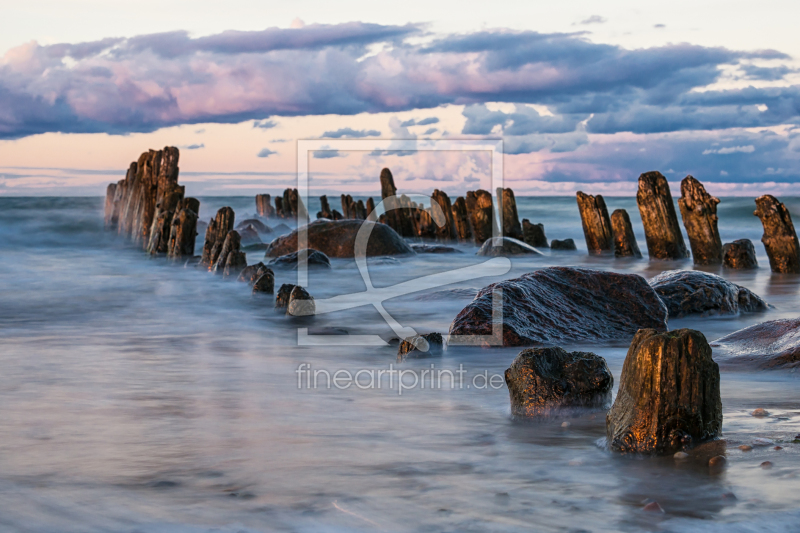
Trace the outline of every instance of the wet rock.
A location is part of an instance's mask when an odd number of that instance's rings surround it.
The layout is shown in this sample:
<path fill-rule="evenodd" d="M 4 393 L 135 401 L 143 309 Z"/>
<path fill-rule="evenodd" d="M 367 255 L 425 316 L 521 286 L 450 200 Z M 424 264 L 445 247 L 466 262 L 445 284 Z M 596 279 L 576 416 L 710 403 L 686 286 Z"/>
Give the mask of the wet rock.
<path fill-rule="evenodd" d="M 206 230 L 201 263 L 211 269 L 216 262 L 223 243 L 229 232 L 233 230 L 235 217 L 233 209 L 229 207 L 224 207 L 219 209 L 214 219 L 209 222 Z"/>
<path fill-rule="evenodd" d="M 356 237 L 362 225 L 372 226 L 370 235 L 366 249 L 367 256 L 413 254 L 414 252 L 402 238 L 387 225 L 369 221 L 347 220 L 332 221 L 322 220 L 317 220 L 307 225 L 308 247 L 324 252 L 328 257 L 347 258 L 354 258 L 354 248 Z M 276 257 L 297 251 L 297 230 L 288 235 L 277 238 L 270 245 L 265 254 L 269 257 Z"/>
<path fill-rule="evenodd" d="M 670 318 L 678 318 L 692 314 L 711 315 L 734 315 L 740 312 L 755 312 L 767 310 L 767 304 L 758 296 L 745 288 L 730 282 L 719 276 L 701 271 L 674 270 L 663 272 L 648 281 L 667 306 Z"/>
<path fill-rule="evenodd" d="M 470 304 L 461 311 L 450 326 L 450 334 L 460 336 L 484 336 L 491 338 L 493 331 L 492 304 L 494 289 L 502 289 L 502 344 L 506 346 L 524 346 L 581 341 L 598 341 L 616 339 L 630 339 L 640 328 L 653 328 L 666 331 L 667 310 L 655 292 L 641 276 L 566 267 L 549 267 L 532 272 L 515 279 L 507 280 L 484 287 Z M 486 344 L 487 340 L 467 337 L 463 339 L 451 339 L 451 343 Z"/>
<path fill-rule="evenodd" d="M 689 454 L 680 450 L 673 455 L 674 459 L 679 460 L 685 460 L 689 458 Z"/>
<path fill-rule="evenodd" d="M 758 408 L 751 412 L 751 416 L 756 417 L 766 417 L 770 416 L 769 412 L 762 408 Z"/>
<path fill-rule="evenodd" d="M 257 212 L 259 216 L 269 218 L 275 216 L 275 208 L 271 204 L 271 196 L 268 194 L 260 194 L 255 196 L 256 208 Z"/>
<path fill-rule="evenodd" d="M 288 225 L 284 223 L 280 223 L 272 228 L 274 234 L 279 236 L 287 234 L 291 232 L 293 230 Z"/>
<path fill-rule="evenodd" d="M 772 271 L 779 273 L 800 273 L 800 248 L 789 210 L 772 195 L 764 195 L 755 200 L 757 208 L 753 215 L 760 217 L 764 230 L 762 240 L 768 255 Z"/>
<path fill-rule="evenodd" d="M 293 290 L 298 285 L 290 284 L 283 284 L 278 290 L 276 297 L 275 308 L 287 308 L 289 303 L 290 297 Z"/>
<path fill-rule="evenodd" d="M 762 369 L 787 369 L 800 367 L 800 319 L 779 319 L 760 323 L 735 332 L 714 341 L 710 344 L 715 350 L 715 359 L 722 364 L 743 368 Z"/>
<path fill-rule="evenodd" d="M 467 210 L 466 203 L 463 197 L 458 197 L 452 206 L 452 215 L 458 239 L 461 242 L 468 242 L 472 241 L 472 233 Z"/>
<path fill-rule="evenodd" d="M 725 468 L 727 461 L 726 457 L 721 455 L 712 457 L 709 461 L 708 464 L 711 469 L 715 469 L 720 470 Z"/>
<path fill-rule="evenodd" d="M 770 461 L 765 461 L 760 464 L 760 466 L 761 468 L 767 470 L 772 468 L 773 467 L 773 463 Z"/>
<path fill-rule="evenodd" d="M 493 236 L 494 217 L 493 204 L 491 194 L 487 191 L 480 189 L 476 191 L 468 191 L 466 199 L 466 207 L 473 237 L 475 244 L 479 246 Z"/>
<path fill-rule="evenodd" d="M 623 209 L 617 209 L 612 213 L 611 220 L 611 224 L 614 243 L 614 251 L 616 257 L 630 257 L 641 258 L 642 256 L 637 243 L 627 211 Z"/>
<path fill-rule="evenodd" d="M 766 438 L 759 437 L 754 439 L 752 443 L 754 447 L 755 446 L 772 446 L 776 443 L 773 440 Z"/>
<path fill-rule="evenodd" d="M 260 262 L 255 264 L 245 267 L 241 272 L 236 281 L 245 282 L 251 285 L 268 269 L 263 262 Z"/>
<path fill-rule="evenodd" d="M 300 286 L 295 286 L 290 293 L 287 309 L 287 315 L 296 316 L 311 316 L 315 314 L 315 305 L 314 298 L 310 295 L 306 289 Z"/>
<path fill-rule="evenodd" d="M 499 208 L 502 224 L 502 235 L 522 241 L 524 237 L 520 223 L 514 194 L 511 188 L 506 188 L 498 187 L 496 191 L 498 199 L 500 203 Z"/>
<path fill-rule="evenodd" d="M 562 240 L 555 239 L 551 240 L 550 244 L 550 248 L 553 250 L 574 251 L 577 250 L 574 240 L 570 238 Z"/>
<path fill-rule="evenodd" d="M 530 246 L 537 248 L 550 248 L 545 234 L 544 225 L 540 223 L 538 224 L 533 224 L 527 219 L 523 219 L 522 221 L 523 241 Z"/>
<path fill-rule="evenodd" d="M 226 260 L 223 273 L 223 277 L 238 276 L 243 269 L 247 266 L 246 256 L 245 252 L 236 250 L 228 253 Z"/>
<path fill-rule="evenodd" d="M 703 185 L 692 176 L 688 176 L 681 181 L 681 197 L 678 202 L 684 224 L 690 243 L 694 264 L 699 265 L 714 265 L 722 263 L 722 245 L 718 229 L 717 205 L 720 200 L 707 193 Z"/>
<path fill-rule="evenodd" d="M 236 227 L 237 230 L 241 230 L 251 225 L 256 232 L 261 233 L 268 234 L 272 232 L 272 231 L 269 227 L 259 220 L 254 218 L 250 218 L 242 221 Z"/>
<path fill-rule="evenodd" d="M 219 249 L 219 253 L 214 250 L 212 255 L 216 254 L 216 259 L 211 269 L 214 273 L 223 273 L 229 255 L 241 252 L 240 247 L 241 239 L 239 233 L 235 230 L 228 231 L 228 233 L 222 245 Z"/>
<path fill-rule="evenodd" d="M 331 268 L 330 260 L 325 254 L 317 250 L 311 249 L 305 249 L 288 254 L 273 259 L 267 264 L 271 267 L 276 268 L 288 268 L 294 270 L 298 268 L 299 262 L 306 260 L 308 269 L 319 268 Z"/>
<path fill-rule="evenodd" d="M 724 244 L 722 249 L 723 257 L 723 264 L 726 268 L 737 269 L 753 269 L 758 268 L 758 264 L 755 249 L 752 243 L 749 239 L 741 239 L 733 242 Z"/>
<path fill-rule="evenodd" d="M 257 244 L 262 242 L 260 237 L 256 229 L 251 225 L 247 225 L 239 231 L 241 242 L 244 245 Z"/>
<path fill-rule="evenodd" d="M 456 253 L 462 253 L 462 251 L 454 247 L 437 244 L 410 244 L 410 246 L 414 252 L 419 253 L 445 254 Z"/>
<path fill-rule="evenodd" d="M 441 209 L 445 219 L 443 220 L 441 225 L 437 224 L 434 231 L 437 241 L 442 242 L 448 242 L 458 240 L 455 221 L 453 219 L 453 211 L 450 199 L 445 192 L 437 189 L 433 191 L 431 198 L 431 213 L 433 213 L 434 203 Z"/>
<path fill-rule="evenodd" d="M 738 446 L 738 447 L 741 451 L 746 452 L 752 451 L 752 446 L 743 444 L 743 445 Z"/>
<path fill-rule="evenodd" d="M 490 257 L 503 256 L 534 255 L 541 256 L 543 254 L 534 248 L 516 239 L 508 237 L 498 237 L 496 238 L 491 238 L 485 241 L 477 253 L 477 255 Z"/>
<path fill-rule="evenodd" d="M 630 346 L 623 367 L 617 397 L 606 418 L 608 443 L 612 450 L 623 453 L 654 454 L 659 455 L 672 454 L 685 448 L 717 437 L 721 431 L 722 419 L 719 368 L 712 358 L 711 349 L 702 333 L 687 328 L 662 333 L 651 329 L 643 329 L 636 334 Z"/>
<path fill-rule="evenodd" d="M 587 410 L 607 409 L 611 402 L 611 393 L 613 385 L 613 377 L 603 358 L 593 353 L 585 352 L 567 352 L 559 347 L 526 349 L 520 352 L 505 373 L 505 379 L 509 392 L 512 416 L 521 417 L 550 417 L 574 414 Z"/>
<path fill-rule="evenodd" d="M 260 269 L 261 274 L 254 280 L 252 292 L 254 294 L 273 294 L 275 282 L 274 274 L 272 270 L 264 267 L 264 270 Z"/>
<path fill-rule="evenodd" d="M 689 257 L 677 218 L 673 201 L 667 180 L 661 173 L 655 171 L 642 174 L 639 178 L 639 188 L 637 194 L 637 202 L 644 227 L 648 252 L 651 259 L 673 260 Z"/>
<path fill-rule="evenodd" d="M 441 355 L 443 350 L 443 339 L 441 334 L 436 332 L 418 335 L 403 340 L 399 345 L 397 356 L 397 362 L 402 362 L 408 359 L 413 359 L 433 357 Z"/>
<path fill-rule="evenodd" d="M 611 250 L 614 243 L 611 225 L 606 205 L 601 195 L 594 196 L 578 191 L 576 196 L 582 222 L 582 225 L 589 253 L 596 254 Z"/>

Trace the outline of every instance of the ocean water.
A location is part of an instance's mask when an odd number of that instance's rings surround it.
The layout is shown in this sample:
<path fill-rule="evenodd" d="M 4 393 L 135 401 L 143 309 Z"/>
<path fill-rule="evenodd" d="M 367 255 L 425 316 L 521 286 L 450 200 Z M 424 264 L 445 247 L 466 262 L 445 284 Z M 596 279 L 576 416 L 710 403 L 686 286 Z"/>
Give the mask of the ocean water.
<path fill-rule="evenodd" d="M 723 440 L 684 464 L 669 458 L 618 457 L 605 450 L 603 414 L 573 419 L 570 424 L 512 422 L 506 386 L 490 386 L 481 377 L 501 376 L 520 349 L 449 347 L 441 358 L 395 363 L 397 345 L 358 346 L 339 334 L 323 346 L 298 346 L 298 331 L 391 337 L 395 334 L 371 305 L 300 320 L 277 314 L 270 298 L 252 298 L 246 285 L 146 256 L 141 249 L 102 229 L 102 198 L 0 198 L 0 531 L 29 532 L 498 531 L 800 531 L 800 445 L 789 442 L 800 432 L 800 376 L 786 372 L 722 372 Z M 411 293 L 384 302 L 385 308 L 400 324 L 422 331 L 445 331 L 476 288 L 544 266 L 569 265 L 651 275 L 673 268 L 692 268 L 692 263 L 590 257 L 586 252 L 575 197 L 517 199 L 520 217 L 544 223 L 548 238 L 573 238 L 581 249 L 576 253 L 546 252 L 546 257 L 513 259 L 509 272 Z M 713 271 L 753 290 L 773 306 L 766 313 L 670 320 L 670 328 L 697 328 L 711 340 L 760 321 L 797 316 L 800 276 L 771 274 L 760 238 L 762 232 L 752 198 L 723 198 L 718 211 L 723 242 L 746 237 L 755 243 L 761 268 L 748 272 Z M 417 278 L 481 263 L 472 246 L 460 246 L 464 254 L 419 256 L 370 262 L 369 277 L 377 288 L 405 282 L 414 289 Z M 333 259 L 332 271 L 311 271 L 308 290 L 319 299 L 365 290 L 365 284 L 353 261 Z M 300 364 L 327 374 L 364 372 L 359 383 L 348 388 L 310 386 L 297 371 Z M 201 198 L 201 218 L 207 221 L 220 206 L 231 205 L 240 221 L 255 212 L 252 197 Z M 627 348 L 626 344 L 563 345 L 605 356 L 617 382 Z M 409 386 L 433 364 L 434 370 L 465 371 L 461 384 L 446 377 L 442 386 Z M 644 237 L 634 198 L 606 198 L 609 209 L 627 208 L 644 253 Z M 405 390 L 383 377 L 370 383 L 370 374 L 391 367 L 408 371 Z M 722 473 L 709 472 L 702 453 L 726 453 L 729 465 Z M 783 447 L 759 446 L 745 453 L 736 446 L 767 438 Z M 782 198 L 799 220 L 800 198 Z M 279 271 L 275 283 L 295 282 L 295 272 Z M 643 512 L 648 501 L 658 501 L 665 513 Z M 766 419 L 748 415 L 758 406 L 773 413 Z M 261 261 L 264 252 L 249 252 L 248 263 Z"/>

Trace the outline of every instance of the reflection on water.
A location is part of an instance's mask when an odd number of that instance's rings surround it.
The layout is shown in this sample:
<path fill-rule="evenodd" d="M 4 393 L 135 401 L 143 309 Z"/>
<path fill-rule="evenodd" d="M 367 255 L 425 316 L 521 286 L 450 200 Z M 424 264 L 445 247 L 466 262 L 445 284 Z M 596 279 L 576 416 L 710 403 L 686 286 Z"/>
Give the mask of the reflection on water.
<path fill-rule="evenodd" d="M 512 531 L 527 530 L 592 531 L 785 531 L 798 526 L 800 446 L 789 442 L 800 430 L 796 376 L 779 373 L 724 373 L 722 379 L 725 449 L 730 465 L 722 474 L 708 471 L 706 454 L 681 464 L 670 458 L 647 459 L 611 456 L 601 445 L 605 432 L 603 414 L 573 419 L 569 426 L 512 422 L 505 388 L 416 389 L 399 394 L 390 388 L 298 389 L 296 369 L 301 362 L 326 370 L 384 369 L 395 362 L 396 347 L 297 347 L 296 323 L 274 311 L 269 300 L 251 298 L 245 287 L 190 269 L 169 266 L 102 232 L 100 199 L 0 199 L 0 334 L 0 522 L 3 531 L 166 531 Z M 752 199 L 726 199 L 719 205 L 723 239 L 749 238 L 756 243 L 762 269 L 723 274 L 756 292 L 775 306 L 765 314 L 673 320 L 669 326 L 699 328 L 710 340 L 760 321 L 797 315 L 798 277 L 771 275 L 760 242 L 760 223 L 752 214 Z M 444 331 L 475 289 L 496 280 L 489 278 L 441 288 L 442 294 L 411 294 L 386 302 L 386 307 L 399 322 L 422 331 Z M 463 255 L 423 255 L 369 268 L 374 285 L 382 287 L 481 261 L 465 246 Z M 583 240 L 575 199 L 518 198 L 520 216 L 545 224 L 548 237 Z M 553 264 L 610 269 L 652 276 L 677 264 L 548 252 L 547 257 L 515 260 L 508 277 Z M 519 350 L 453 347 L 437 360 L 412 360 L 405 369 L 443 368 L 502 374 Z M 373 307 L 362 307 L 313 319 L 314 330 L 392 336 Z M 333 259 L 333 271 L 311 271 L 309 290 L 318 299 L 365 289 L 353 262 Z M 252 198 L 202 199 L 204 220 L 223 204 L 233 205 L 240 220 L 253 211 Z M 606 358 L 618 382 L 626 344 L 563 347 L 592 350 Z M 609 209 L 627 208 L 635 228 L 641 228 L 633 199 L 608 198 Z M 746 453 L 737 447 L 759 437 L 771 439 L 783 448 L 756 446 Z M 757 420 L 748 413 L 760 406 L 774 415 Z M 643 512 L 648 501 L 658 501 L 665 513 Z M 293 282 L 294 272 L 278 272 L 276 283 Z M 758 465 L 768 460 L 775 466 L 766 471 Z"/>

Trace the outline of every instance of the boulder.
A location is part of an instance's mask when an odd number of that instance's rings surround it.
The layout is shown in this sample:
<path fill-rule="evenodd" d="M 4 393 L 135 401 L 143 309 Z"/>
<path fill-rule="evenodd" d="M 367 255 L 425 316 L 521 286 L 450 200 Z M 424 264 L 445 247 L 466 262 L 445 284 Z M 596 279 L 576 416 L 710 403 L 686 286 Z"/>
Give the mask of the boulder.
<path fill-rule="evenodd" d="M 228 254 L 225 263 L 223 273 L 223 277 L 238 276 L 243 269 L 247 266 L 246 256 L 245 252 L 237 250 Z"/>
<path fill-rule="evenodd" d="M 274 234 L 279 236 L 287 234 L 291 232 L 291 227 L 284 223 L 280 223 L 278 224 L 271 229 Z"/>
<path fill-rule="evenodd" d="M 303 250 L 280 256 L 269 261 L 268 266 L 275 268 L 284 268 L 297 270 L 299 261 L 305 259 L 307 263 L 308 268 L 325 268 L 330 269 L 331 265 L 328 256 L 318 250 L 310 249 L 303 249 Z"/>
<path fill-rule="evenodd" d="M 297 285 L 291 284 L 283 284 L 278 290 L 276 297 L 275 308 L 287 308 L 289 303 L 290 298 L 292 291 Z"/>
<path fill-rule="evenodd" d="M 259 220 L 254 218 L 249 218 L 251 219 L 246 219 L 240 222 L 236 227 L 237 230 L 242 230 L 248 226 L 252 226 L 254 230 L 260 233 L 271 233 L 272 231 L 269 227 Z"/>
<path fill-rule="evenodd" d="M 300 286 L 295 286 L 290 293 L 287 309 L 287 315 L 296 316 L 311 316 L 315 314 L 315 305 L 314 298 L 310 295 L 306 289 Z"/>
<path fill-rule="evenodd" d="M 257 244 L 262 242 L 260 237 L 256 229 L 252 225 L 248 225 L 238 231 L 240 235 L 242 245 L 246 245 Z"/>
<path fill-rule="evenodd" d="M 768 306 L 760 297 L 746 288 L 730 282 L 719 276 L 701 271 L 674 270 L 663 272 L 648 281 L 668 308 L 670 318 L 677 318 L 693 314 L 710 315 L 734 315 L 740 312 L 754 312 L 766 310 Z"/>
<path fill-rule="evenodd" d="M 457 253 L 462 253 L 462 251 L 456 248 L 449 246 L 437 244 L 410 244 L 410 246 L 415 253 L 430 253 L 434 254 Z"/>
<path fill-rule="evenodd" d="M 259 270 L 262 273 L 254 280 L 252 292 L 254 294 L 273 294 L 275 281 L 274 274 L 272 270 L 265 267 Z M 275 307 L 278 307 L 277 302 Z"/>
<path fill-rule="evenodd" d="M 397 355 L 397 362 L 402 362 L 408 359 L 428 358 L 442 355 L 443 348 L 443 338 L 441 334 L 436 332 L 426 334 L 422 334 L 407 338 L 400 342 Z"/>
<path fill-rule="evenodd" d="M 623 365 L 617 397 L 606 418 L 608 446 L 616 452 L 655 455 L 672 454 L 718 436 L 722 426 L 722 410 L 719 368 L 712 358 L 711 348 L 702 333 L 688 329 L 660 332 L 650 329 L 643 329 L 637 333 L 632 342 Z"/>
<path fill-rule="evenodd" d="M 498 237 L 496 238 L 490 238 L 485 241 L 477 253 L 477 255 L 490 257 L 503 256 L 532 255 L 544 255 L 531 246 L 517 239 L 509 237 Z"/>
<path fill-rule="evenodd" d="M 248 284 L 252 285 L 266 270 L 272 270 L 267 268 L 262 261 L 255 264 L 247 266 L 242 270 L 237 280 L 237 281 L 250 283 Z"/>
<path fill-rule="evenodd" d="M 516 417 L 548 417 L 575 414 L 588 410 L 606 409 L 610 406 L 612 397 L 613 377 L 604 359 L 596 354 L 587 352 L 567 352 L 559 347 L 525 349 L 520 352 L 505 373 L 505 379 L 509 392 L 512 415 Z"/>
<path fill-rule="evenodd" d="M 544 225 L 540 223 L 536 224 L 532 224 L 528 219 L 523 219 L 522 221 L 523 241 L 527 244 L 535 248 L 550 248 L 545 234 Z"/>
<path fill-rule="evenodd" d="M 758 268 L 758 264 L 755 249 L 752 243 L 749 239 L 741 239 L 723 245 L 722 251 L 723 255 L 723 264 L 726 268 L 737 269 L 753 269 Z"/>
<path fill-rule="evenodd" d="M 502 288 L 502 345 L 510 346 L 550 345 L 569 342 L 629 339 L 641 328 L 653 328 L 664 332 L 667 328 L 667 310 L 656 293 L 642 276 L 567 267 L 551 267 L 532 272 L 515 279 L 502 281 L 483 288 L 472 301 L 459 313 L 450 326 L 450 334 L 462 336 L 491 336 L 493 323 L 492 310 L 493 290 Z M 450 341 L 465 344 L 482 343 L 467 337 Z"/>
<path fill-rule="evenodd" d="M 551 240 L 550 245 L 550 249 L 554 250 L 575 251 L 577 248 L 573 239 L 569 238 L 569 239 L 560 240 L 556 239 Z"/>
<path fill-rule="evenodd" d="M 735 332 L 716 340 L 711 343 L 714 353 L 715 360 L 724 365 L 730 365 L 750 369 L 793 369 L 800 366 L 800 318 L 769 321 L 754 325 Z"/>
<path fill-rule="evenodd" d="M 344 220 L 332 221 L 319 219 L 307 225 L 308 246 L 325 254 L 329 257 L 344 258 L 353 258 L 355 241 L 358 232 L 362 225 L 373 225 L 366 249 L 367 256 L 396 255 L 414 253 L 407 243 L 393 230 L 387 225 L 369 221 L 351 220 Z M 288 235 L 273 240 L 266 252 L 266 257 L 277 257 L 292 253 L 297 251 L 298 232 L 294 231 Z"/>

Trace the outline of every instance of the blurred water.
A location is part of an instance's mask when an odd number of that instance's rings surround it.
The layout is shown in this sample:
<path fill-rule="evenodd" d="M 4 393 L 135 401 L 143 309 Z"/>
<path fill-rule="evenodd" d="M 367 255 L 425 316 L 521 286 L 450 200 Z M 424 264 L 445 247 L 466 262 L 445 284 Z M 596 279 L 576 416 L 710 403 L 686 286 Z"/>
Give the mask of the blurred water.
<path fill-rule="evenodd" d="M 246 287 L 193 269 L 171 266 L 102 230 L 101 198 L 0 199 L 0 530 L 17 532 L 394 531 L 704 531 L 785 531 L 798 528 L 800 446 L 788 442 L 800 431 L 798 377 L 783 373 L 723 373 L 724 436 L 730 466 L 723 474 L 712 475 L 702 463 L 677 464 L 671 459 L 632 459 L 613 456 L 597 444 L 604 435 L 604 416 L 574 420 L 571 426 L 511 422 L 506 387 L 415 389 L 298 389 L 298 364 L 331 371 L 383 370 L 395 361 L 396 347 L 297 346 L 297 326 L 336 327 L 354 333 L 393 335 L 372 306 L 298 321 L 275 313 L 271 299 L 251 298 Z M 775 306 L 765 314 L 673 320 L 669 326 L 699 328 L 710 340 L 762 320 L 797 316 L 798 276 L 772 275 L 760 240 L 761 230 L 752 199 L 726 197 L 718 207 L 723 241 L 749 237 L 755 243 L 761 268 L 753 272 L 723 272 L 726 277 L 755 291 Z M 544 223 L 548 238 L 573 238 L 583 251 L 514 260 L 509 277 L 550 265 L 572 265 L 652 275 L 669 268 L 692 268 L 691 262 L 669 263 L 587 256 L 575 198 L 518 198 L 519 216 Z M 419 292 L 386 302 L 386 308 L 404 325 L 442 333 L 470 297 L 421 298 Z M 376 286 L 387 286 L 423 275 L 478 263 L 474 247 L 462 246 L 463 254 L 401 257 L 398 264 L 374 264 L 369 271 Z M 457 347 L 447 350 L 441 359 L 410 361 L 403 369 L 466 368 L 469 379 L 478 373 L 502 374 L 519 350 Z M 317 299 L 365 289 L 353 262 L 333 259 L 333 271 L 312 271 L 308 288 Z M 201 219 L 208 220 L 221 205 L 232 205 L 240 221 L 255 211 L 252 197 L 201 198 Z M 563 346 L 591 350 L 605 357 L 618 380 L 627 345 Z M 606 198 L 609 209 L 627 208 L 644 252 L 640 219 L 633 198 Z M 762 436 L 782 443 L 782 451 L 763 446 L 743 453 L 736 446 Z M 654 515 L 641 510 L 646 500 L 658 500 L 666 513 Z M 483 279 L 442 289 L 480 287 L 495 280 Z M 747 414 L 759 406 L 775 415 L 761 420 Z M 277 272 L 277 284 L 294 281 L 294 272 Z M 800 199 L 783 199 L 798 218 Z M 264 252 L 250 253 L 247 261 L 256 263 Z M 769 471 L 758 467 L 766 459 L 776 465 Z"/>

